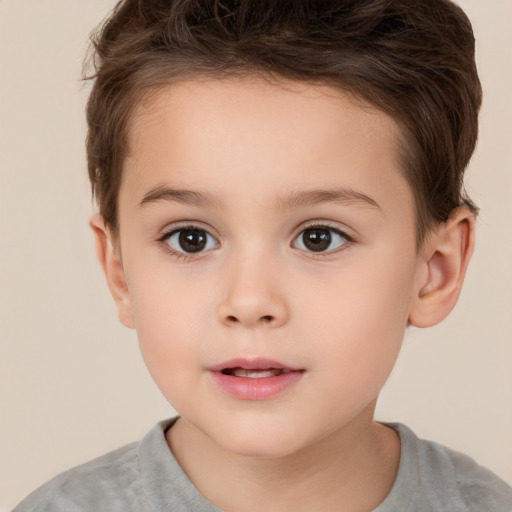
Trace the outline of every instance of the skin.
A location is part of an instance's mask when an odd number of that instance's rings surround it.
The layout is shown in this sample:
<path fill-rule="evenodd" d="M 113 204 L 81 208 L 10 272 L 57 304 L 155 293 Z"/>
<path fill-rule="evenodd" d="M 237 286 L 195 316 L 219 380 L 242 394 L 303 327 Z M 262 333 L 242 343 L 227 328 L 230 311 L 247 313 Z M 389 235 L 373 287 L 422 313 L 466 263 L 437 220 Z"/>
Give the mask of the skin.
<path fill-rule="evenodd" d="M 156 384 L 182 417 L 167 434 L 169 446 L 192 482 L 209 500 L 224 510 L 371 510 L 384 500 L 396 478 L 401 446 L 394 431 L 373 421 L 376 400 L 396 361 L 407 323 L 423 327 L 440 322 L 455 305 L 473 247 L 474 217 L 464 208 L 455 210 L 449 220 L 428 236 L 419 253 L 416 249 L 414 199 L 398 165 L 396 145 L 399 130 L 391 118 L 328 87 L 289 82 L 275 84 L 256 79 L 186 82 L 169 87 L 141 102 L 133 118 L 119 196 L 119 240 L 113 240 L 99 215 L 90 220 L 97 240 L 97 251 L 123 324 L 137 330 L 141 351 Z M 281 394 L 266 400 L 245 400 L 227 395 L 212 380 L 207 368 L 237 357 L 265 357 L 304 371 L 300 380 Z M 202 252 L 185 254 L 177 239 L 164 235 L 193 225 L 207 233 L 208 245 Z M 310 226 L 324 225 L 335 241 L 324 252 L 313 252 L 303 244 L 302 233 Z M 198 191 L 203 195 L 177 194 L 175 190 Z"/>

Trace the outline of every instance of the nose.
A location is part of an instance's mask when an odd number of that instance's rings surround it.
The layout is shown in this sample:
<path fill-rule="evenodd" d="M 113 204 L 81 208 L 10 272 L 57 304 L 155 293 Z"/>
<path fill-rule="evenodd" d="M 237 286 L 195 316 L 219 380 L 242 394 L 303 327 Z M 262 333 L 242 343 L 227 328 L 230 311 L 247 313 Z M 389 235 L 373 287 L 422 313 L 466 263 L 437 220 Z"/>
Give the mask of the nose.
<path fill-rule="evenodd" d="M 220 322 L 228 327 L 243 326 L 248 328 L 263 327 L 279 327 L 287 323 L 289 316 L 289 305 L 286 299 L 282 278 L 280 279 L 279 274 L 269 263 L 265 258 L 256 258 L 252 257 L 231 264 L 225 275 L 227 280 L 223 283 L 225 287 L 225 293 L 219 304 L 218 311 Z"/>

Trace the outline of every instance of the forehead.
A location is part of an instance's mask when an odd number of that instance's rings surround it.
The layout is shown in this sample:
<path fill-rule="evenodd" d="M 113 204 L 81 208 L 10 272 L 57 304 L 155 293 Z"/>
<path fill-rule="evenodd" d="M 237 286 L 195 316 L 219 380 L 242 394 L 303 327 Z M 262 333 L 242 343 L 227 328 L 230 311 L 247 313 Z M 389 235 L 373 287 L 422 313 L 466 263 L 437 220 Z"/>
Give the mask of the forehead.
<path fill-rule="evenodd" d="M 228 194 L 230 187 L 237 196 L 245 190 L 255 195 L 259 184 L 271 194 L 295 188 L 306 189 L 342 187 L 356 189 L 367 188 L 368 192 L 409 193 L 401 174 L 397 148 L 399 131 L 395 122 L 384 113 L 332 87 L 288 81 L 272 83 L 262 79 L 250 78 L 231 80 L 196 80 L 174 84 L 146 96 L 134 111 L 128 134 L 129 152 L 124 165 L 121 191 L 128 189 L 141 200 L 149 188 L 169 184 L 179 187 L 207 190 L 217 195 Z"/>
<path fill-rule="evenodd" d="M 340 115 L 355 128 L 361 128 L 369 141 L 383 136 L 394 146 L 397 141 L 398 129 L 393 119 L 374 107 L 348 93 L 327 85 L 311 84 L 283 79 L 270 81 L 257 77 L 242 78 L 190 80 L 173 84 L 150 92 L 143 96 L 134 109 L 128 129 L 128 146 L 133 151 L 138 151 L 137 143 L 144 133 L 158 126 L 180 125 L 180 130 L 190 126 L 194 132 L 186 134 L 196 136 L 205 131 L 206 124 L 225 135 L 244 126 L 250 127 L 252 131 L 245 130 L 247 135 L 254 137 L 258 129 L 279 131 L 284 135 L 294 136 L 298 139 L 312 138 L 308 126 L 315 132 L 320 124 L 325 128 L 324 135 L 335 125 L 340 128 Z M 332 131 L 333 136 L 343 135 L 347 138 L 356 133 L 351 129 L 340 134 Z"/>

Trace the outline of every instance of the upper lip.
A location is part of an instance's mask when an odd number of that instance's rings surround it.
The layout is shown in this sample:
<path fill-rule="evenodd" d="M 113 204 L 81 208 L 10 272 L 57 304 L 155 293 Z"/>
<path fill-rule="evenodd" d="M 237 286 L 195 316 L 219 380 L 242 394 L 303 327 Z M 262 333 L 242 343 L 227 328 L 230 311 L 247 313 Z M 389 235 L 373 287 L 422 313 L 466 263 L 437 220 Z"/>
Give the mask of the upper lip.
<path fill-rule="evenodd" d="M 281 369 L 284 369 L 292 371 L 297 371 L 302 369 L 290 366 L 271 359 L 261 358 L 249 359 L 251 358 L 237 358 L 224 362 L 208 367 L 207 370 L 217 372 L 230 368 L 239 368 L 249 370 Z"/>

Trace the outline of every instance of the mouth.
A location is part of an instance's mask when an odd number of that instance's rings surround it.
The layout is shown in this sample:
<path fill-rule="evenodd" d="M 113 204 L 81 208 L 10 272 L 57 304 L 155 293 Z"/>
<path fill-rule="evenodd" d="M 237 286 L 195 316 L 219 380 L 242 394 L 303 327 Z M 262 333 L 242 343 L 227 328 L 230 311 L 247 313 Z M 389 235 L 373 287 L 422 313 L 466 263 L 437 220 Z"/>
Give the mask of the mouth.
<path fill-rule="evenodd" d="M 226 368 L 221 371 L 222 374 L 237 377 L 256 379 L 263 378 L 276 377 L 283 374 L 291 373 L 293 370 L 286 369 L 280 368 L 256 369 L 248 369 L 237 367 L 235 368 Z"/>
<path fill-rule="evenodd" d="M 305 371 L 304 369 L 290 367 L 279 362 L 266 359 L 236 359 L 216 365 L 207 369 L 216 385 L 224 392 L 233 397 L 245 400 L 267 400 L 280 395 L 297 384 L 301 379 Z"/>
<path fill-rule="evenodd" d="M 305 370 L 292 367 L 274 360 L 261 358 L 250 359 L 248 358 L 237 358 L 206 368 L 212 372 L 219 372 L 225 375 L 249 378 L 260 378 L 273 377 L 288 373 Z"/>

